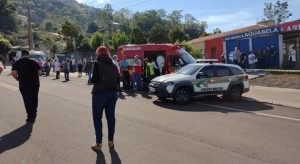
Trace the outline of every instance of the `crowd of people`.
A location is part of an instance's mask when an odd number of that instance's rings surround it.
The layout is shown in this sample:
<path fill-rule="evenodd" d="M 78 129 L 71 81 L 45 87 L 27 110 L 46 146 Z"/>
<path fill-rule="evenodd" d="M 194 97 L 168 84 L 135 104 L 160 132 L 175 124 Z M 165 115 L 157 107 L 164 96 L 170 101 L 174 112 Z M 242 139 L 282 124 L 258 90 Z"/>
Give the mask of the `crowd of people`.
<path fill-rule="evenodd" d="M 241 68 L 246 69 L 270 69 L 275 68 L 275 69 L 279 68 L 279 64 L 275 62 L 278 60 L 278 54 L 274 48 L 273 46 L 268 46 L 264 49 L 260 49 L 262 48 L 257 49 L 256 53 L 252 51 L 251 51 L 247 54 L 242 51 L 237 47 L 235 47 L 235 51 L 231 53 L 231 57 L 232 63 L 240 66 Z M 291 69 L 295 69 L 296 59 L 296 49 L 295 51 L 294 45 L 293 45 L 289 47 L 288 52 L 288 68 Z M 221 60 L 222 64 L 227 62 L 226 57 L 226 53 L 221 54 Z"/>

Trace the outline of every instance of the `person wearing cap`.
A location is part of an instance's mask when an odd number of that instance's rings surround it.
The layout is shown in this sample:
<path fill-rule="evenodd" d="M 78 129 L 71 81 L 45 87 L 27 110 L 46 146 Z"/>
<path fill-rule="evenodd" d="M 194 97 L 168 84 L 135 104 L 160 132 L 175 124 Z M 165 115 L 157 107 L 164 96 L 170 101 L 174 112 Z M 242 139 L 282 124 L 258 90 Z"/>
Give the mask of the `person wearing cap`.
<path fill-rule="evenodd" d="M 133 80 L 134 88 L 138 91 L 142 91 L 142 84 L 141 80 L 142 72 L 142 63 L 139 55 L 137 55 L 134 57 L 133 70 L 133 74 L 132 72 Z"/>
<path fill-rule="evenodd" d="M 40 84 L 39 78 L 42 74 L 41 68 L 37 62 L 29 58 L 29 51 L 25 50 L 22 50 L 22 52 L 21 59 L 16 62 L 12 67 L 12 71 L 11 74 L 18 82 L 19 80 L 19 89 L 22 95 L 24 101 L 25 107 L 27 113 L 27 117 L 26 122 L 29 123 L 34 123 L 37 115 L 38 100 L 38 96 Z"/>
<path fill-rule="evenodd" d="M 92 82 L 94 85 L 92 91 L 92 107 L 93 119 L 96 137 L 96 143 L 90 148 L 96 151 L 101 150 L 103 133 L 102 132 L 102 120 L 103 112 L 105 109 L 105 115 L 107 120 L 108 132 L 108 145 L 111 149 L 114 145 L 115 121 L 115 111 L 116 103 L 118 98 L 117 93 L 119 89 L 119 76 L 118 69 L 113 62 L 109 52 L 105 46 L 100 46 L 96 51 L 97 59 L 94 65 L 93 71 Z"/>

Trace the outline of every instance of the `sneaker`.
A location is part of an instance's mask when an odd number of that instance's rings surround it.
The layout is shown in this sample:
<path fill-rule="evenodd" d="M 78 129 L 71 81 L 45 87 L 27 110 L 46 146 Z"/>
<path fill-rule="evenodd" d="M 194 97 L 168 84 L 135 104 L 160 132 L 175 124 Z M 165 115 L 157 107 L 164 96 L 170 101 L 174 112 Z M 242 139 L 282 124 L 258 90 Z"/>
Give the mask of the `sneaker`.
<path fill-rule="evenodd" d="M 114 147 L 114 145 L 113 141 L 109 141 L 108 144 L 109 147 L 112 148 Z"/>
<path fill-rule="evenodd" d="M 95 151 L 101 150 L 102 144 L 95 144 L 90 148 Z"/>

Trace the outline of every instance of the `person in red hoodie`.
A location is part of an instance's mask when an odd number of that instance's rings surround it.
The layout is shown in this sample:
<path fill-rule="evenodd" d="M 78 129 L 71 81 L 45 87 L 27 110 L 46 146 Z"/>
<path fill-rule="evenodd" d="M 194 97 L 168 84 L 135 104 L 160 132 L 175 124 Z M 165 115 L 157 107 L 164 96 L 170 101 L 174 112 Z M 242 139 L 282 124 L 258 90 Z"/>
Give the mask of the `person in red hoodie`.
<path fill-rule="evenodd" d="M 90 148 L 93 150 L 101 150 L 103 133 L 102 132 L 102 121 L 103 111 L 105 111 L 105 115 L 107 120 L 108 132 L 108 145 L 111 149 L 114 145 L 115 121 L 115 111 L 116 103 L 118 98 L 117 93 L 119 89 L 119 76 L 118 69 L 115 64 L 114 65 L 112 59 L 110 56 L 109 52 L 105 46 L 101 46 L 96 50 L 97 60 L 94 64 L 92 82 L 94 84 L 92 92 L 92 103 L 93 119 L 96 137 L 96 143 Z"/>
<path fill-rule="evenodd" d="M 133 84 L 135 90 L 140 91 L 142 91 L 142 83 L 141 79 L 142 73 L 142 63 L 140 58 L 141 57 L 137 55 L 134 57 L 133 70 L 132 76 L 133 78 L 133 82 L 134 86 Z"/>

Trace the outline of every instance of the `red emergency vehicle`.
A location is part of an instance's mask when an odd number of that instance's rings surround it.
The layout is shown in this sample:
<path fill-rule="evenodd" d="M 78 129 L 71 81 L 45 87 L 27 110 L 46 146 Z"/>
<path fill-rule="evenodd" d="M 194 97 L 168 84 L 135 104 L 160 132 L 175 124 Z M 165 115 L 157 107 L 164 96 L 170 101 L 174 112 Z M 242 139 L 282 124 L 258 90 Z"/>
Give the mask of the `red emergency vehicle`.
<path fill-rule="evenodd" d="M 133 64 L 133 60 L 136 55 L 140 56 L 140 57 L 143 62 L 145 58 L 147 58 L 151 61 L 155 61 L 158 66 L 161 67 L 163 74 L 166 74 L 171 73 L 183 66 L 188 64 L 195 63 L 196 63 L 196 61 L 191 54 L 190 54 L 184 50 L 181 46 L 173 44 L 143 44 L 141 45 L 124 45 L 119 47 L 117 51 L 117 55 L 120 62 L 123 60 L 123 56 L 126 55 L 128 61 L 131 69 L 131 68 Z M 131 75 L 131 71 L 130 69 L 130 73 Z"/>

